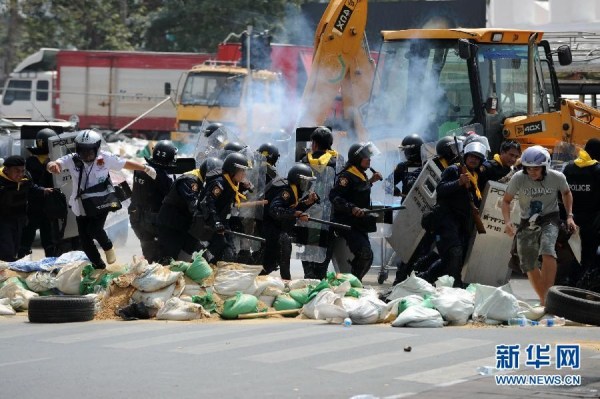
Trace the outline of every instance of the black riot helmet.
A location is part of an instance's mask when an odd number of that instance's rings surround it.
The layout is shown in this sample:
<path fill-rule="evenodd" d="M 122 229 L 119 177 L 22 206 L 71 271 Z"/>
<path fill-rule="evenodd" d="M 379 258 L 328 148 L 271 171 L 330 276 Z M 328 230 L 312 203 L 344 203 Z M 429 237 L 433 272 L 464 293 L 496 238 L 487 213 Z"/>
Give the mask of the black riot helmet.
<path fill-rule="evenodd" d="M 29 147 L 28 149 L 32 154 L 37 155 L 44 155 L 49 154 L 49 150 L 48 141 L 50 137 L 57 136 L 57 133 L 53 129 L 49 128 L 43 128 L 37 132 L 36 137 L 36 147 Z"/>
<path fill-rule="evenodd" d="M 280 156 L 279 150 L 276 146 L 271 143 L 265 143 L 258 147 L 257 152 L 265 157 L 268 164 L 274 167 Z"/>
<path fill-rule="evenodd" d="M 204 133 L 205 137 L 210 137 L 215 131 L 220 129 L 224 127 L 225 126 L 221 123 L 210 123 L 205 129 L 203 133 Z"/>
<path fill-rule="evenodd" d="M 210 157 L 203 160 L 199 167 L 200 175 L 202 181 L 205 181 L 207 173 L 211 172 L 212 170 L 221 169 L 222 169 L 223 165 L 223 161 L 218 158 L 214 157 Z"/>
<path fill-rule="evenodd" d="M 356 166 L 359 166 L 363 159 L 371 158 L 376 155 L 381 153 L 380 152 L 377 147 L 371 142 L 362 142 L 351 145 L 348 151 L 348 164 Z"/>
<path fill-rule="evenodd" d="M 320 126 L 315 128 L 315 130 L 311 133 L 310 137 L 311 141 L 313 141 L 318 145 L 319 149 L 323 151 L 330 150 L 332 146 L 333 142 L 333 137 L 332 133 L 330 129 L 324 126 Z"/>
<path fill-rule="evenodd" d="M 223 150 L 228 151 L 238 152 L 242 151 L 247 148 L 247 146 L 241 143 L 237 142 L 228 142 L 223 148 Z"/>
<path fill-rule="evenodd" d="M 407 160 L 414 163 L 421 163 L 421 146 L 423 145 L 423 141 L 420 136 L 416 134 L 412 134 L 407 136 L 402 140 L 400 148 L 401 148 Z"/>
<path fill-rule="evenodd" d="M 458 154 L 454 140 L 453 136 L 446 136 L 440 139 L 439 139 L 436 145 L 436 154 L 440 157 L 445 159 L 451 162 Z"/>
<path fill-rule="evenodd" d="M 175 165 L 175 157 L 178 150 L 171 141 L 167 140 L 163 140 L 156 143 L 153 149 L 151 159 L 146 159 L 148 163 L 152 164 L 166 167 Z"/>
<path fill-rule="evenodd" d="M 242 170 L 247 170 L 249 167 L 249 162 L 247 158 L 243 154 L 236 152 L 227 155 L 223 163 L 222 171 L 227 174 L 231 176 L 235 175 L 237 171 Z"/>
<path fill-rule="evenodd" d="M 308 191 L 316 179 L 310 166 L 304 163 L 297 163 L 292 166 L 288 172 L 287 179 L 289 184 L 294 185 L 298 188 L 300 192 L 304 193 Z"/>

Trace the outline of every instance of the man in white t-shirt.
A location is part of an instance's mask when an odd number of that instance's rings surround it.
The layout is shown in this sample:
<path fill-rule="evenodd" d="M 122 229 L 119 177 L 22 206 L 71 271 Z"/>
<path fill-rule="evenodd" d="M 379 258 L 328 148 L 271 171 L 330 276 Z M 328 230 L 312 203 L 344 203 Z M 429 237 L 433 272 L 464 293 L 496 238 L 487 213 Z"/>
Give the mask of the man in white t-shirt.
<path fill-rule="evenodd" d="M 523 153 L 521 160 L 524 169 L 516 173 L 509 182 L 502 203 L 502 209 L 505 225 L 505 232 L 511 237 L 517 234 L 517 252 L 519 256 L 521 269 L 527 275 L 530 282 L 540 299 L 540 304 L 544 305 L 547 291 L 554 284 L 557 268 L 555 245 L 558 235 L 560 222 L 558 200 L 558 193 L 560 193 L 567 215 L 567 228 L 573 232 L 577 227 L 573 220 L 572 208 L 573 198 L 565 177 L 562 173 L 550 169 L 550 155 L 546 149 L 540 146 L 528 147 Z M 513 199 L 517 194 L 521 213 L 521 222 L 517 231 L 510 218 L 510 206 Z M 538 259 L 541 255 L 541 265 Z"/>
<path fill-rule="evenodd" d="M 80 241 L 84 251 L 96 269 L 104 269 L 106 266 L 94 243 L 95 239 L 105 252 L 107 262 L 111 264 L 117 261 L 113 246 L 104 229 L 104 225 L 109 211 L 103 211 L 95 215 L 86 215 L 84 208 L 81 201 L 80 192 L 104 182 L 109 178 L 109 171 L 123 169 L 142 170 L 154 179 L 157 173 L 152 167 L 128 160 L 124 160 L 113 154 L 100 150 L 101 135 L 93 130 L 82 130 L 75 138 L 76 153 L 66 155 L 53 162 L 48 162 L 47 169 L 50 173 L 59 174 L 64 168 L 69 171 L 73 187 L 69 201 L 70 206 L 76 218 Z"/>

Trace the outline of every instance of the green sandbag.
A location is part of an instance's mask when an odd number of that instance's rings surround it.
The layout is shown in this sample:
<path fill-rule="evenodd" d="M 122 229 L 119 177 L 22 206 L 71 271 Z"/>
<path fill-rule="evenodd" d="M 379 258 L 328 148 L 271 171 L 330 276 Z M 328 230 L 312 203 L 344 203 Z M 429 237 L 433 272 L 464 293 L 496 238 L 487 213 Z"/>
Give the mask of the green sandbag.
<path fill-rule="evenodd" d="M 182 261 L 178 261 L 172 260 L 169 266 L 169 269 L 174 272 L 182 272 L 185 274 L 190 267 L 192 265 L 188 262 Z"/>
<path fill-rule="evenodd" d="M 306 287 L 299 289 L 290 290 L 289 295 L 296 301 L 303 305 L 309 302 L 309 292 L 314 288 L 310 285 Z"/>
<path fill-rule="evenodd" d="M 273 303 L 273 307 L 278 311 L 285 310 L 300 309 L 303 305 L 297 301 L 288 294 L 283 294 L 278 296 Z"/>
<path fill-rule="evenodd" d="M 329 280 L 323 279 L 317 286 L 309 290 L 308 295 L 308 301 L 312 300 L 320 291 L 327 288 L 331 288 L 331 286 L 328 281 Z"/>
<path fill-rule="evenodd" d="M 196 252 L 192 255 L 193 261 L 188 269 L 183 273 L 195 282 L 200 284 L 203 280 L 212 275 L 213 271 L 208 263 L 203 256 L 204 250 Z"/>
<path fill-rule="evenodd" d="M 207 311 L 212 313 L 216 311 L 216 305 L 214 301 L 213 296 L 211 292 L 207 292 L 205 295 L 196 295 L 192 296 L 192 302 L 202 305 L 203 308 Z"/>
<path fill-rule="evenodd" d="M 13 283 L 20 287 L 21 288 L 27 290 L 29 290 L 25 280 L 20 277 L 15 276 L 9 278 L 0 284 L 0 288 L 4 287 L 6 285 Z"/>
<path fill-rule="evenodd" d="M 244 294 L 238 291 L 235 297 L 230 298 L 224 301 L 224 307 L 222 312 L 221 317 L 225 319 L 236 319 L 240 314 L 253 313 L 257 313 L 258 311 L 257 304 L 258 306 L 258 298 L 248 294 Z"/>
<path fill-rule="evenodd" d="M 412 296 L 402 298 L 398 304 L 398 310 L 399 314 L 401 313 L 408 308 L 412 306 L 421 306 L 423 302 L 423 300 L 422 299 L 418 299 Z"/>
<path fill-rule="evenodd" d="M 354 288 L 351 288 L 346 292 L 345 296 L 353 297 L 356 298 L 360 298 L 361 294 L 358 290 Z"/>
<path fill-rule="evenodd" d="M 360 280 L 355 276 L 349 273 L 344 273 L 346 274 L 339 274 L 337 275 L 337 279 L 343 281 L 341 282 L 347 281 L 351 282 L 350 283 L 351 287 L 356 288 L 363 288 L 363 286 Z"/>
<path fill-rule="evenodd" d="M 101 274 L 96 280 L 92 276 L 95 270 L 92 265 L 86 265 L 82 270 L 82 280 L 80 284 L 79 290 L 81 295 L 85 295 L 95 293 L 95 287 L 100 286 L 103 288 L 107 288 L 113 278 L 120 276 L 122 273 L 118 272 L 114 273 L 107 273 Z"/>

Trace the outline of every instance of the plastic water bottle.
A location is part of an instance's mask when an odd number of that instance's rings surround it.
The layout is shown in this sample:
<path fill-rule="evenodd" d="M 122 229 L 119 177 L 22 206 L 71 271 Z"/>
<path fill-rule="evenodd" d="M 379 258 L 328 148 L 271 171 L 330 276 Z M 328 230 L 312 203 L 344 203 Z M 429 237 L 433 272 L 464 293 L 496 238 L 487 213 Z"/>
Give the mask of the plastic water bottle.
<path fill-rule="evenodd" d="M 342 324 L 343 324 L 344 327 L 350 327 L 352 325 L 352 321 L 351 318 L 348 317 L 344 319 Z"/>
<path fill-rule="evenodd" d="M 490 366 L 479 366 L 481 367 L 477 367 L 476 371 L 481 375 L 492 375 L 499 371 L 498 370 L 497 368 Z"/>
<path fill-rule="evenodd" d="M 561 326 L 565 326 L 566 322 L 565 318 L 561 317 L 558 317 L 554 316 L 556 317 L 541 319 L 539 322 L 540 325 L 548 327 Z"/>
<path fill-rule="evenodd" d="M 535 326 L 539 325 L 539 322 L 527 319 L 528 318 L 522 317 L 518 317 L 516 318 L 512 318 L 508 320 L 508 325 L 511 326 L 518 326 L 522 327 L 529 326 Z"/>

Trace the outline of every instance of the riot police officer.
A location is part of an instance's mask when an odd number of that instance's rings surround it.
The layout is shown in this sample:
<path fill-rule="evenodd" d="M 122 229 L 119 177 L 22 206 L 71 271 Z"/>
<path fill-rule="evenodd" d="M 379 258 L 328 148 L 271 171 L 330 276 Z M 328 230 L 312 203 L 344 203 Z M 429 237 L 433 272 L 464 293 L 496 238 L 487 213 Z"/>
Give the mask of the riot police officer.
<path fill-rule="evenodd" d="M 143 171 L 134 171 L 132 194 L 129 208 L 130 224 L 140 243 L 143 255 L 150 262 L 157 262 L 160 257 L 160 251 L 158 243 L 158 231 L 157 224 L 158 214 L 163 200 L 167 195 L 174 180 L 169 174 L 169 168 L 175 167 L 175 157 L 178 149 L 168 140 L 158 141 L 154 147 L 151 158 L 146 158 L 147 163 L 156 170 L 156 179 L 153 179 Z"/>
<path fill-rule="evenodd" d="M 290 267 L 290 261 L 292 246 L 292 231 L 297 219 L 308 222 L 308 215 L 303 213 L 317 201 L 317 195 L 313 192 L 303 197 L 309 190 L 312 184 L 316 179 L 311 168 L 307 164 L 298 163 L 291 167 L 286 179 L 278 177 L 271 183 L 265 195 L 269 203 L 265 208 L 264 220 L 262 228 L 263 236 L 266 240 L 263 265 L 265 275 L 276 270 L 279 265 L 282 280 L 291 280 Z"/>
<path fill-rule="evenodd" d="M 249 167 L 249 160 L 242 154 L 235 152 L 228 155 L 223 162 L 222 170 L 214 170 L 207 173 L 205 185 L 199 196 L 199 214 L 196 219 L 198 223 L 196 237 L 202 237 L 203 241 L 208 241 L 204 255 L 208 262 L 215 263 L 221 260 L 228 261 L 235 261 L 235 251 L 231 235 L 225 231 L 229 228 L 228 219 L 232 205 L 239 204 L 246 198 L 242 191 L 242 185 Z"/>
<path fill-rule="evenodd" d="M 597 286 L 600 282 L 600 265 L 598 261 L 597 250 L 600 243 L 600 163 L 600 139 L 592 138 L 587 141 L 584 149 L 579 152 L 577 159 L 568 163 L 563 170 L 573 196 L 573 213 L 574 221 L 580 227 L 581 247 L 581 257 L 582 275 L 579 280 L 577 286 L 586 289 L 593 289 L 593 283 Z"/>
<path fill-rule="evenodd" d="M 44 213 L 44 198 L 34 195 L 30 195 L 28 200 L 27 215 L 27 223 L 24 228 L 22 234 L 19 252 L 19 259 L 31 253 L 31 249 L 37 230 L 40 230 L 41 243 L 46 257 L 53 257 L 59 255 L 59 243 L 61 239 L 58 219 L 50 218 Z M 47 188 L 53 188 L 53 175 L 46 170 L 46 166 L 49 161 L 49 153 L 48 138 L 58 135 L 55 131 L 49 128 L 45 128 L 38 131 L 36 135 L 36 146 L 27 148 L 32 155 L 27 158 L 25 166 L 30 175 L 32 180 L 36 185 Z"/>
<path fill-rule="evenodd" d="M 382 180 L 382 175 L 376 172 L 369 179 L 365 171 L 370 169 L 371 158 L 379 152 L 373 143 L 369 142 L 352 144 L 348 151 L 348 160 L 343 170 L 338 174 L 334 186 L 329 195 L 330 200 L 334 208 L 333 221 L 338 223 L 350 225 L 352 230 L 336 230 L 337 234 L 344 238 L 354 256 L 351 265 L 352 274 L 362 280 L 372 266 L 373 254 L 367 233 L 376 231 L 376 218 L 370 215 L 365 214 L 364 210 L 370 207 L 371 203 L 370 195 L 372 185 L 376 182 Z"/>
<path fill-rule="evenodd" d="M 446 136 L 441 138 L 440 138 L 436 144 L 436 155 L 433 160 L 437 167 L 442 171 L 452 164 L 457 161 L 459 154 L 459 149 L 457 149 L 453 136 Z"/>
<path fill-rule="evenodd" d="M 394 196 L 406 197 L 419 175 L 422 169 L 421 154 L 421 146 L 423 145 L 423 141 L 420 136 L 416 134 L 412 134 L 403 138 L 400 148 L 405 156 L 406 160 L 398 164 L 394 170 L 393 174 L 394 192 Z M 396 185 L 402 182 L 402 190 L 398 189 Z"/>
<path fill-rule="evenodd" d="M 466 170 L 462 169 L 460 165 L 454 164 L 445 169 L 436 188 L 437 196 L 437 205 L 440 209 L 434 230 L 436 246 L 441 259 L 440 263 L 432 265 L 428 271 L 424 272 L 423 278 L 431 282 L 444 273 L 454 278 L 454 284 L 457 288 L 462 286 L 461 272 L 469 241 L 474 226 L 474 222 L 471 211 L 470 200 L 478 207 L 482 198 L 477 182 L 479 169 L 486 156 L 487 149 L 484 144 L 474 141 L 465 146 L 463 156 Z"/>
<path fill-rule="evenodd" d="M 264 143 L 258 147 L 257 152 L 265 157 L 266 163 L 266 171 L 267 171 L 265 183 L 268 185 L 273 179 L 277 178 L 276 164 L 280 156 L 280 153 L 277 147 L 271 143 Z"/>

